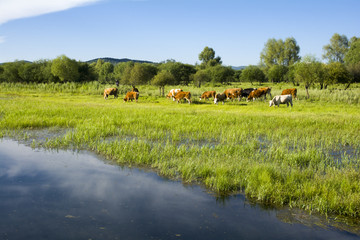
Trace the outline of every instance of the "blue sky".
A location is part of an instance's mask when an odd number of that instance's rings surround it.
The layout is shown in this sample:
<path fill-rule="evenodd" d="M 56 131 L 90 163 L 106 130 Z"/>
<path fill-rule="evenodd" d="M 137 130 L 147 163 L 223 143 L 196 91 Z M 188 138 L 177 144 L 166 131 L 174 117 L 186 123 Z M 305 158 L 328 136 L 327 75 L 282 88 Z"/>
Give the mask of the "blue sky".
<path fill-rule="evenodd" d="M 35 61 L 42 59 L 53 59 L 63 54 L 73 59 L 84 61 L 99 57 L 126 58 L 158 62 L 170 59 L 185 63 L 194 64 L 199 61 L 198 56 L 205 46 L 213 48 L 217 56 L 221 57 L 224 65 L 240 66 L 258 64 L 260 60 L 260 53 L 268 39 L 272 38 L 284 40 L 288 37 L 294 37 L 300 47 L 300 55 L 312 54 L 321 59 L 323 46 L 329 43 L 333 33 L 345 34 L 349 39 L 354 36 L 360 37 L 360 0 L 235 0 L 51 0 L 0 0 L 0 62 L 23 60 Z"/>

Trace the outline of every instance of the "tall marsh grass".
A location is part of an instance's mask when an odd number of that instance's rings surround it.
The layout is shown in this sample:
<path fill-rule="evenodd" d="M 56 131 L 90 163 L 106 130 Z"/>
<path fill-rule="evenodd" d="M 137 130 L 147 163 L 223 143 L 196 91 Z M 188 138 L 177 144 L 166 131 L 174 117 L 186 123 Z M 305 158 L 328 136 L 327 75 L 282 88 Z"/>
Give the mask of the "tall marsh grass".
<path fill-rule="evenodd" d="M 92 83 L 82 84 L 42 84 L 38 85 L 0 84 L 0 136 L 20 137 L 31 141 L 34 147 L 89 149 L 119 164 L 151 167 L 164 176 L 181 179 L 186 182 L 198 182 L 218 192 L 231 193 L 242 191 L 250 197 L 263 202 L 300 208 L 323 213 L 334 213 L 346 216 L 360 217 L 360 136 L 359 87 L 348 91 L 310 90 L 311 100 L 305 99 L 305 91 L 299 89 L 299 100 L 294 100 L 294 107 L 269 108 L 267 101 L 243 102 L 228 102 L 224 105 L 215 105 L 210 101 L 206 102 L 194 100 L 193 104 L 179 104 L 158 95 L 158 89 L 151 86 L 140 86 L 140 98 L 138 103 L 132 102 L 123 103 L 122 98 L 104 100 L 101 95 L 105 85 Z M 66 129 L 60 134 L 49 135 L 44 139 L 36 138 L 36 131 L 46 129 Z M 211 90 L 215 88 L 207 87 L 199 89 L 181 86 L 185 90 L 190 90 L 194 97 L 199 96 L 203 90 Z M 273 95 L 280 94 L 284 85 L 273 85 Z M 221 92 L 224 88 L 216 86 L 215 90 Z M 130 87 L 123 86 L 124 93 Z"/>

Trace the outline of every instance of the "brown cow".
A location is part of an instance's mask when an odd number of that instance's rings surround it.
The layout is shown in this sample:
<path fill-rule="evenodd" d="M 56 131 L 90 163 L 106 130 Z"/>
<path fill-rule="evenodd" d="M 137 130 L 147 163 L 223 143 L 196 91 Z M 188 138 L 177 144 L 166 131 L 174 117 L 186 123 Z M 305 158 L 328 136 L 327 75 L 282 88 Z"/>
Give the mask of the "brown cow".
<path fill-rule="evenodd" d="M 172 101 L 176 101 L 174 99 L 174 97 L 178 92 L 182 92 L 184 90 L 180 89 L 171 89 L 166 97 L 168 98 L 172 98 L 174 100 Z"/>
<path fill-rule="evenodd" d="M 176 100 L 178 104 L 180 102 L 181 104 L 181 100 L 184 99 L 188 101 L 190 105 L 191 103 L 191 93 L 189 92 L 178 92 L 174 97 L 174 101 Z"/>
<path fill-rule="evenodd" d="M 264 95 L 264 100 L 266 100 L 266 95 L 269 94 L 271 99 L 272 97 L 271 92 L 271 88 L 269 87 L 265 87 L 261 88 L 258 88 L 258 90 L 265 90 L 266 91 Z"/>
<path fill-rule="evenodd" d="M 209 98 L 215 98 L 216 94 L 216 91 L 206 91 L 201 95 L 200 100 L 200 102 L 202 98 L 203 99 L 207 100 Z"/>
<path fill-rule="evenodd" d="M 118 96 L 118 89 L 116 88 L 108 88 L 104 90 L 104 95 L 103 93 L 105 101 L 107 99 L 109 95 L 114 95 L 114 98 L 117 98 Z"/>
<path fill-rule="evenodd" d="M 136 103 L 138 100 L 139 96 L 139 92 L 135 92 L 131 91 L 129 93 L 128 91 L 124 99 L 124 102 L 129 101 L 131 100 L 132 102 L 135 98 Z"/>
<path fill-rule="evenodd" d="M 227 89 L 223 92 L 227 97 L 227 98 L 232 100 L 236 98 L 240 101 L 240 99 L 242 92 L 242 88 L 234 88 L 232 89 Z"/>
<path fill-rule="evenodd" d="M 256 100 L 254 99 L 259 98 L 264 95 L 265 96 L 267 92 L 267 90 L 265 89 L 256 89 L 252 91 L 249 95 L 247 99 L 247 101 L 250 101 L 251 99 Z"/>
<path fill-rule="evenodd" d="M 286 89 L 282 91 L 281 95 L 287 95 L 291 94 L 294 99 L 296 98 L 297 100 L 297 90 L 296 88 L 292 88 L 290 89 Z"/>

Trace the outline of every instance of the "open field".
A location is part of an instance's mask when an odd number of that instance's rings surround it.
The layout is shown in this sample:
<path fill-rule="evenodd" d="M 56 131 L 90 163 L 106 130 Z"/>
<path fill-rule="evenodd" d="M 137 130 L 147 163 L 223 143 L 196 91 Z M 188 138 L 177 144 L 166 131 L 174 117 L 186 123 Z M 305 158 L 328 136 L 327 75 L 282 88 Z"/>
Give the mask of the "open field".
<path fill-rule="evenodd" d="M 290 206 L 323 213 L 333 213 L 347 216 L 360 217 L 360 86 L 355 84 L 351 90 L 310 90 L 310 99 L 306 100 L 304 87 L 298 87 L 299 100 L 294 100 L 294 107 L 269 108 L 268 101 L 242 102 L 228 102 L 224 105 L 214 105 L 212 101 L 199 102 L 198 97 L 205 90 L 223 91 L 225 86 L 196 88 L 181 86 L 185 91 L 191 91 L 194 99 L 193 104 L 178 104 L 158 95 L 159 89 L 149 86 L 137 86 L 141 92 L 139 102 L 123 103 L 122 98 L 129 87 L 122 87 L 119 98 L 104 100 L 101 94 L 106 86 L 95 83 L 81 84 L 42 84 L 38 85 L 0 84 L 0 137 L 6 136 L 31 140 L 34 147 L 90 149 L 120 164 L 147 166 L 170 178 L 180 178 L 186 182 L 199 182 L 216 191 L 228 193 L 242 191 L 249 197 L 267 203 Z M 292 85 L 273 85 L 272 95 L 280 94 L 282 90 Z M 251 84 L 235 85 L 246 89 Z"/>

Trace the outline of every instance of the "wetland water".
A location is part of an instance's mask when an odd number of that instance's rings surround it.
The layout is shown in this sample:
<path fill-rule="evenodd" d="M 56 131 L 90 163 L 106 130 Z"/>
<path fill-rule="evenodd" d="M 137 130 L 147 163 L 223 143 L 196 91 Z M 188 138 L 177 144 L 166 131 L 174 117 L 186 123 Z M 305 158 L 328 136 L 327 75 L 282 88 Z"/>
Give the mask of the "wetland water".
<path fill-rule="evenodd" d="M 251 204 L 240 194 L 220 200 L 200 186 L 184 185 L 180 182 L 167 180 L 150 171 L 126 168 L 110 164 L 93 154 L 86 152 L 75 153 L 71 151 L 48 151 L 32 148 L 8 139 L 0 139 L 0 239 L 153 239 L 305 239 L 360 239 L 360 232 L 340 230 L 325 224 L 322 218 L 284 209 L 266 208 L 256 204 Z"/>

